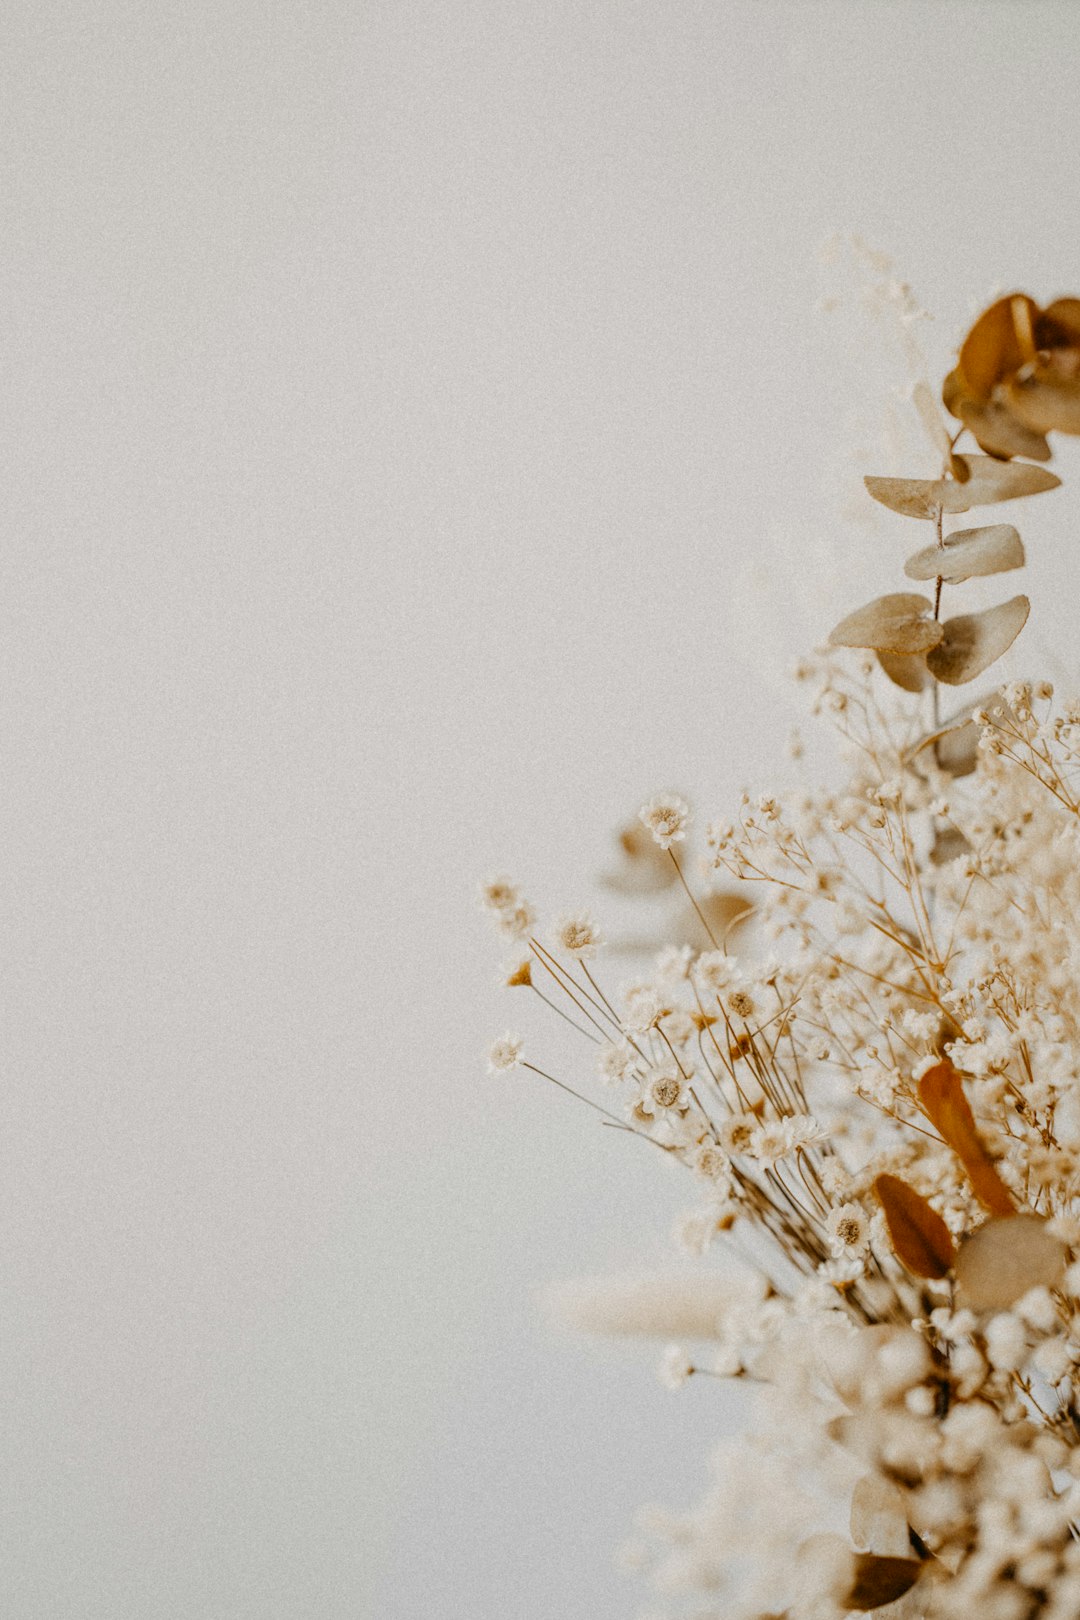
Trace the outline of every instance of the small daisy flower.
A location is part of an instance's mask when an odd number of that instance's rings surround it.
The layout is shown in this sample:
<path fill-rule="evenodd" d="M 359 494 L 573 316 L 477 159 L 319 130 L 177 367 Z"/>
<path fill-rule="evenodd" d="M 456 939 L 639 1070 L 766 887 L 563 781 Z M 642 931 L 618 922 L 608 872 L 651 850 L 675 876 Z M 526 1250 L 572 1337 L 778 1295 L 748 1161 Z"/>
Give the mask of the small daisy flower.
<path fill-rule="evenodd" d="M 864 1253 L 870 1241 L 870 1223 L 866 1214 L 859 1205 L 849 1202 L 833 1207 L 826 1220 L 826 1229 L 831 1241 L 834 1255 L 838 1257 L 857 1257 Z"/>
<path fill-rule="evenodd" d="M 492 1044 L 488 1056 L 488 1071 L 492 1074 L 505 1073 L 519 1065 L 522 1060 L 523 1044 L 518 1036 L 507 1033 Z"/>
<path fill-rule="evenodd" d="M 556 931 L 556 940 L 559 946 L 569 954 L 580 960 L 590 959 L 596 955 L 603 942 L 599 930 L 588 915 L 584 913 L 579 913 L 561 920 Z"/>
<path fill-rule="evenodd" d="M 675 1071 L 665 1071 L 653 1076 L 646 1085 L 640 1100 L 639 1106 L 642 1114 L 653 1115 L 658 1111 L 664 1113 L 678 1110 L 685 1106 L 685 1087 L 681 1076 Z"/>
<path fill-rule="evenodd" d="M 480 898 L 482 907 L 487 910 L 499 913 L 512 909 L 520 903 L 520 896 L 517 886 L 506 876 L 498 875 L 485 880 L 480 889 Z"/>
<path fill-rule="evenodd" d="M 684 840 L 690 812 L 687 803 L 679 796 L 672 794 L 661 794 L 654 798 L 639 811 L 640 819 L 661 849 L 668 850 L 673 843 Z"/>

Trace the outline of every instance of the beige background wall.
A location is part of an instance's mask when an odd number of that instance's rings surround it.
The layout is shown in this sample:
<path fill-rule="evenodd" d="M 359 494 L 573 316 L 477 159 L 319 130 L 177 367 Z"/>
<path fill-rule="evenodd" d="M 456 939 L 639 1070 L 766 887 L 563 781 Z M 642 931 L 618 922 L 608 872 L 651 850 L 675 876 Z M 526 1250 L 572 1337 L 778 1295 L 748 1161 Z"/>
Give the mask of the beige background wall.
<path fill-rule="evenodd" d="M 640 1500 L 688 1501 L 703 1480 L 702 1431 L 727 1420 L 714 1390 L 662 1391 L 646 1354 L 598 1355 L 541 1327 L 531 1291 L 551 1275 L 662 1264 L 680 1187 L 554 1097 L 484 1077 L 480 1052 L 509 1020 L 491 985 L 500 954 L 473 906 L 476 878 L 510 864 L 549 913 L 588 897 L 612 825 L 650 789 L 678 783 L 718 811 L 745 782 L 763 786 L 792 717 L 782 672 L 862 568 L 898 567 L 906 534 L 841 523 L 874 451 L 888 392 L 903 376 L 861 318 L 812 314 L 831 282 L 817 249 L 838 228 L 887 249 L 939 319 L 923 336 L 938 369 L 971 310 L 999 282 L 1046 296 L 1080 289 L 1078 14 L 1072 4 L 603 3 L 139 3 L 11 0 L 0 24 L 6 442 L 0 597 L 4 1077 L 0 1092 L 0 1609 L 20 1620 L 368 1620 L 611 1620 L 637 1612 L 638 1591 L 609 1564 Z M 1076 654 L 1076 447 L 1068 495 L 1027 524 L 1036 641 Z"/>

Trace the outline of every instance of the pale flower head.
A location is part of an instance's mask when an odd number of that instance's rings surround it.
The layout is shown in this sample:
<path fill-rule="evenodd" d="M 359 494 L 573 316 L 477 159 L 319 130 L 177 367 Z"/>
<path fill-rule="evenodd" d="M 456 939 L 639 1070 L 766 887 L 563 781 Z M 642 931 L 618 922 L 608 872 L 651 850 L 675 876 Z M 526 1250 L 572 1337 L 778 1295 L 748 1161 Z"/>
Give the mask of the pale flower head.
<path fill-rule="evenodd" d="M 686 801 L 674 794 L 662 794 L 656 796 L 639 811 L 640 819 L 661 849 L 667 850 L 674 843 L 685 839 L 690 812 Z"/>
<path fill-rule="evenodd" d="M 536 922 L 536 913 L 526 900 L 518 900 L 516 903 L 497 912 L 495 918 L 498 928 L 503 935 L 512 939 L 524 939 L 533 932 Z"/>
<path fill-rule="evenodd" d="M 521 896 L 517 887 L 510 878 L 500 874 L 486 879 L 482 884 L 480 890 L 480 899 L 482 907 L 487 910 L 499 913 L 513 908 L 519 904 Z"/>
<path fill-rule="evenodd" d="M 556 928 L 556 942 L 564 951 L 580 960 L 590 959 L 596 955 L 603 942 L 599 931 L 592 919 L 585 913 L 577 913 L 561 920 Z"/>
<path fill-rule="evenodd" d="M 523 1044 L 520 1038 L 515 1035 L 507 1033 L 495 1041 L 489 1050 L 488 1059 L 488 1071 L 492 1074 L 505 1073 L 519 1065 L 522 1060 Z"/>
<path fill-rule="evenodd" d="M 825 1224 L 836 1257 L 857 1257 L 862 1255 L 868 1247 L 871 1233 L 870 1222 L 864 1210 L 858 1204 L 847 1202 L 831 1208 Z"/>
<path fill-rule="evenodd" d="M 693 1364 L 681 1346 L 672 1343 L 665 1351 L 658 1369 L 658 1376 L 665 1387 L 671 1390 L 678 1390 L 687 1382 L 694 1372 Z"/>

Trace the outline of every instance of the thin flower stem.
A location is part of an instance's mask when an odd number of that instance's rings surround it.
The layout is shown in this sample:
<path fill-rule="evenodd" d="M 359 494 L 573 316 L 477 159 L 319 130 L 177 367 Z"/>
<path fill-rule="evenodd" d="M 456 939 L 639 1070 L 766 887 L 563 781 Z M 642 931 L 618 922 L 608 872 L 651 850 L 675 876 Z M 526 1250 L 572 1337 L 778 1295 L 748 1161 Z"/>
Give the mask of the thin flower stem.
<path fill-rule="evenodd" d="M 690 901 L 693 908 L 698 917 L 713 948 L 719 950 L 720 946 L 697 900 L 688 886 L 679 862 L 673 850 L 669 847 L 668 852 L 679 878 L 681 884 Z"/>

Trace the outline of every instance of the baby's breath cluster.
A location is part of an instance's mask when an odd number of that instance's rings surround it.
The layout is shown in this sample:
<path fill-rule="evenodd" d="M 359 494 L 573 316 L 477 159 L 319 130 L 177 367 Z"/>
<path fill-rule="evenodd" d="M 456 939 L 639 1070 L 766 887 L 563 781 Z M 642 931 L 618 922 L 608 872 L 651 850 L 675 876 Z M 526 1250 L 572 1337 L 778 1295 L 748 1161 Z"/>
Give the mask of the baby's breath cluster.
<path fill-rule="evenodd" d="M 583 1056 L 571 1073 L 528 1056 L 516 1034 L 495 1042 L 488 1065 L 500 1077 L 518 1068 L 563 1090 L 683 1168 L 696 1194 L 675 1235 L 695 1255 L 727 1242 L 753 1265 L 724 1287 L 703 1292 L 700 1278 L 576 1302 L 588 1326 L 667 1340 L 660 1373 L 669 1387 L 735 1378 L 757 1392 L 753 1425 L 718 1454 L 714 1487 L 690 1514 L 647 1513 L 630 1560 L 650 1569 L 671 1615 L 690 1609 L 699 1620 L 834 1620 L 860 1612 L 908 1620 L 1077 1620 L 1080 1603 L 1080 707 L 1040 681 L 993 687 L 943 721 L 937 688 L 962 683 L 1003 652 L 1027 614 L 939 616 L 944 586 L 1018 564 L 1013 529 L 944 534 L 942 515 L 1056 483 L 1038 467 L 1047 430 L 1080 431 L 1080 323 L 1070 299 L 1042 311 L 1014 294 L 977 322 L 945 395 L 962 428 L 944 436 L 945 467 L 939 481 L 883 480 L 893 510 L 933 521 L 936 543 L 913 560 L 916 577 L 934 581 L 933 600 L 886 598 L 846 619 L 829 650 L 800 668 L 813 708 L 840 731 L 849 770 L 839 787 L 759 794 L 698 829 L 702 859 L 688 858 L 693 817 L 681 795 L 658 793 L 621 842 L 646 876 L 623 892 L 658 893 L 669 879 L 686 898 L 689 929 L 628 979 L 590 913 L 574 912 L 544 931 L 515 885 L 500 877 L 484 885 L 483 903 L 518 953 L 500 981 L 574 1027 Z M 969 429 L 987 455 L 963 460 L 955 447 Z M 739 901 L 718 912 L 717 893 Z"/>

